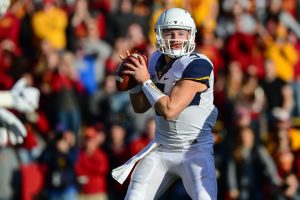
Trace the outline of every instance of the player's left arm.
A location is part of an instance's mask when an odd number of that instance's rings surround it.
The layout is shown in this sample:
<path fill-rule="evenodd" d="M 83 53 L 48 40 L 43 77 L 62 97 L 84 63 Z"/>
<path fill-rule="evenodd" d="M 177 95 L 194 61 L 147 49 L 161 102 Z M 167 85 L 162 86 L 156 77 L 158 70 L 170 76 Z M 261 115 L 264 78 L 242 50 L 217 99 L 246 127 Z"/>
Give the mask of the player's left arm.
<path fill-rule="evenodd" d="M 154 107 L 157 112 L 164 118 L 167 120 L 170 120 L 176 118 L 182 111 L 184 109 L 188 106 L 195 96 L 197 92 L 202 92 L 206 90 L 207 89 L 207 85 L 200 82 L 198 82 L 194 80 L 182 80 L 178 82 L 177 82 L 173 88 L 169 96 L 166 96 L 168 95 L 162 97 L 155 103 Z"/>
<path fill-rule="evenodd" d="M 182 73 L 181 79 L 175 84 L 171 91 L 170 95 L 166 96 L 162 96 L 162 97 L 158 99 L 154 106 L 157 112 L 161 114 L 167 120 L 176 118 L 182 111 L 184 109 L 189 105 L 197 94 L 206 91 L 210 86 L 209 82 L 212 72 L 213 74 L 213 67 L 211 62 L 207 59 L 201 58 L 196 54 L 191 56 L 191 60 L 187 66 Z"/>
<path fill-rule="evenodd" d="M 134 64 L 127 64 L 129 70 L 125 70 L 124 73 L 130 74 L 136 79 L 139 84 L 142 84 L 142 89 L 148 101 L 155 109 L 158 113 L 168 120 L 173 119 L 178 116 L 181 111 L 188 106 L 195 96 L 197 92 L 202 92 L 206 90 L 209 86 L 209 79 L 212 72 L 213 68 L 211 63 L 204 59 L 195 59 L 191 62 L 189 64 L 184 71 L 181 78 L 174 86 L 171 91 L 170 95 L 166 95 L 161 92 L 150 79 L 150 76 L 144 62 L 138 57 L 139 61 L 135 59 L 131 59 Z"/>

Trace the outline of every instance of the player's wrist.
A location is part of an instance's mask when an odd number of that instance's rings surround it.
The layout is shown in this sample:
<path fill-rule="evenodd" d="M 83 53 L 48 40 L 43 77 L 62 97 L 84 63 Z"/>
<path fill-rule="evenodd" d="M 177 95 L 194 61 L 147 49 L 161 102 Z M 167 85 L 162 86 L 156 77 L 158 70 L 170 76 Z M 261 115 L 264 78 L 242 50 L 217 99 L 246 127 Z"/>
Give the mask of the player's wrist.
<path fill-rule="evenodd" d="M 157 101 L 164 96 L 165 96 L 165 94 L 157 88 L 153 82 L 150 79 L 146 81 L 142 84 L 142 87 L 141 87 L 150 104 L 153 106 L 154 106 Z"/>
<path fill-rule="evenodd" d="M 153 83 L 151 79 L 149 79 L 147 80 L 142 82 L 142 87 L 146 86 L 144 85 L 148 83 Z"/>

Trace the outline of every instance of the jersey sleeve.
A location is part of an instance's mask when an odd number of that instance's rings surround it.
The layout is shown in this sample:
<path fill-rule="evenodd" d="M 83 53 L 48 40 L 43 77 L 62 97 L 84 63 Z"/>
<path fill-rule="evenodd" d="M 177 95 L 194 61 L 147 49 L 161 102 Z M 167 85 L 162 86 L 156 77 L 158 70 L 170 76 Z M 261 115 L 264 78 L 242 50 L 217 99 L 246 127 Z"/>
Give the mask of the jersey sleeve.
<path fill-rule="evenodd" d="M 194 59 L 189 63 L 183 72 L 181 79 L 182 80 L 193 80 L 206 84 L 209 88 L 209 81 L 211 73 L 213 69 L 213 67 L 211 63 L 208 60 L 204 59 Z"/>
<path fill-rule="evenodd" d="M 155 66 L 159 57 L 160 57 L 161 53 L 157 51 L 154 52 L 154 53 L 149 56 L 148 61 L 148 70 L 151 71 L 155 69 Z"/>

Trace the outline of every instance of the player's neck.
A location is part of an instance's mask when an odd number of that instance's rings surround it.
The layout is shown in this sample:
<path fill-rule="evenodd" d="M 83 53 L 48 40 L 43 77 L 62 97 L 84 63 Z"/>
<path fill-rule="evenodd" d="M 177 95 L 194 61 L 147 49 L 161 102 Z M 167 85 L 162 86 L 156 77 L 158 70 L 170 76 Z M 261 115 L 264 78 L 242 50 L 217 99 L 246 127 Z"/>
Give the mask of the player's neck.
<path fill-rule="evenodd" d="M 173 58 L 169 57 L 170 56 L 165 55 L 165 60 L 167 65 Z"/>

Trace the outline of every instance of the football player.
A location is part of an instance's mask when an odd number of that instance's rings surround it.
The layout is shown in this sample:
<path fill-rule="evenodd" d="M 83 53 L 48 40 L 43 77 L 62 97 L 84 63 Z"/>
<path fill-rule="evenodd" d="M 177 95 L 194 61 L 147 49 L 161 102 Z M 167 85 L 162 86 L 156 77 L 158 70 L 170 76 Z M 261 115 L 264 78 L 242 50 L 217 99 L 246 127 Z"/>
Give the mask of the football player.
<path fill-rule="evenodd" d="M 217 118 L 218 112 L 213 103 L 213 94 L 214 80 L 213 65 L 209 59 L 203 54 L 194 53 L 196 27 L 193 19 L 187 11 L 179 8 L 172 8 L 163 12 L 158 18 L 155 29 L 157 51 L 152 54 L 149 60 L 149 68 L 142 57 L 130 58 L 133 64 L 127 63 L 128 70 L 123 72 L 132 75 L 140 85 L 130 90 L 130 99 L 135 112 L 142 113 L 153 107 L 156 113 L 155 118 L 156 128 L 154 141 L 124 165 L 114 170 L 112 174 L 115 179 L 122 183 L 135 162 L 139 161 L 132 174 L 131 180 L 125 199 L 135 200 L 156 199 L 177 179 L 181 178 L 186 191 L 192 199 L 213 200 L 217 199 L 217 188 L 213 152 L 213 140 L 211 130 Z M 131 55 L 127 51 L 127 56 Z"/>

